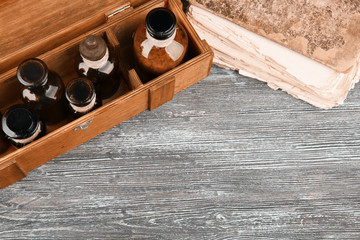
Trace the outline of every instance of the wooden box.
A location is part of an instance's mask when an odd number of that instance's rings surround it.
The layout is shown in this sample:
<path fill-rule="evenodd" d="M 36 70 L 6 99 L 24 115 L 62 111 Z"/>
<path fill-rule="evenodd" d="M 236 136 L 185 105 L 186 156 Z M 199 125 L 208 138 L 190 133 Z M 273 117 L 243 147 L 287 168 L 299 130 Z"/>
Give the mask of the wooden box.
<path fill-rule="evenodd" d="M 77 76 L 74 67 L 74 60 L 78 52 L 78 45 L 88 34 L 94 34 L 102 36 L 118 51 L 120 59 L 119 75 L 122 80 L 120 89 L 114 98 L 105 103 L 102 107 L 76 120 L 69 118 L 59 124 L 49 127 L 47 135 L 20 149 L 16 149 L 11 146 L 5 153 L 0 156 L 0 187 L 4 188 L 25 177 L 27 173 L 63 153 L 77 146 L 122 122 L 148 109 L 152 110 L 172 99 L 175 94 L 209 75 L 212 62 L 213 54 L 206 42 L 200 39 L 182 12 L 182 5 L 180 0 L 129 0 L 64 0 L 60 1 L 40 0 L 5 0 L 0 3 L 1 22 L 0 33 L 0 104 L 2 112 L 10 106 L 21 101 L 20 92 L 21 87 L 16 78 L 17 65 L 22 61 L 31 57 L 37 57 L 45 61 L 50 69 L 60 74 L 65 84 Z M 134 62 L 131 47 L 133 33 L 151 9 L 162 6 L 170 8 L 175 14 L 179 23 L 185 27 L 189 37 L 189 49 L 185 62 L 179 66 L 143 85 L 138 74 L 134 69 Z"/>

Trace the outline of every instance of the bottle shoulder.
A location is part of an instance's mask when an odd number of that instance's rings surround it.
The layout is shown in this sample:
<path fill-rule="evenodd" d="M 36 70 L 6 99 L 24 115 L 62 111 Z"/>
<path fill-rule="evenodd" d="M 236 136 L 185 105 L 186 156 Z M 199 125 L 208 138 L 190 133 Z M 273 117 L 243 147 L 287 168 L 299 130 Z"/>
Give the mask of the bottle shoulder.
<path fill-rule="evenodd" d="M 153 43 L 153 39 L 149 38 L 149 34 L 148 36 L 146 28 L 145 23 L 141 23 L 138 27 L 134 34 L 133 39 L 133 45 L 136 46 L 140 47 L 144 47 L 147 41 L 152 41 Z M 188 44 L 188 37 L 187 33 L 184 28 L 181 24 L 177 24 L 176 27 L 176 32 L 175 36 L 172 41 L 178 42 L 178 43 L 187 48 Z M 154 43 L 152 47 L 159 49 L 164 48 L 170 44 L 171 44 L 170 40 L 169 43 L 165 44 L 166 45 L 162 47 L 156 46 Z M 161 42 L 165 42 L 167 40 L 161 40 Z"/>
<path fill-rule="evenodd" d="M 59 74 L 53 71 L 49 71 L 49 75 L 48 82 L 49 85 L 55 85 L 59 87 L 59 88 L 63 88 L 64 87 L 64 83 L 63 83 L 62 79 Z"/>
<path fill-rule="evenodd" d="M 187 52 L 188 46 L 188 37 L 186 32 L 183 27 L 179 23 L 176 27 L 176 34 L 171 38 L 167 40 L 163 40 L 159 41 L 146 34 L 146 28 L 144 22 L 138 28 L 134 35 L 133 44 L 133 50 L 137 61 L 142 71 L 152 73 L 150 74 L 159 75 L 168 71 L 177 66 L 183 61 Z"/>
<path fill-rule="evenodd" d="M 57 73 L 50 71 L 49 72 L 48 80 L 45 85 L 35 88 L 30 88 L 24 87 L 22 91 L 22 94 L 23 98 L 26 102 L 52 100 L 57 100 L 63 97 L 65 91 L 65 87 L 63 82 L 61 78 Z"/>

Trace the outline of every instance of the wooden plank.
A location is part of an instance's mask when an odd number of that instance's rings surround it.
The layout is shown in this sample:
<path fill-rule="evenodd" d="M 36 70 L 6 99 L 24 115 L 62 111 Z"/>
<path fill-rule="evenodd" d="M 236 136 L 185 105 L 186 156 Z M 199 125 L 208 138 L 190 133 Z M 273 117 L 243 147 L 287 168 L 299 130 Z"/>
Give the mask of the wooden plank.
<path fill-rule="evenodd" d="M 129 85 L 131 86 L 130 88 L 134 90 L 143 85 L 138 75 L 134 69 L 130 69 L 132 70 L 128 71 L 129 81 Z"/>

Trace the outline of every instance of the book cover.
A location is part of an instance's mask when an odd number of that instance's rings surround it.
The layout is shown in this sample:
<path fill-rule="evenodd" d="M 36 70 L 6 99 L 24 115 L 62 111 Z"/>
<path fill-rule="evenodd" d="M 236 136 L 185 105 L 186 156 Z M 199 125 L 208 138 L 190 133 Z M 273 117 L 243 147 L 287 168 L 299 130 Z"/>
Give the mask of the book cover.
<path fill-rule="evenodd" d="M 284 46 L 320 62 L 334 69 L 339 72 L 346 72 L 353 66 L 360 56 L 360 0 L 316 0 L 312 1 L 300 0 L 291 0 L 287 1 L 279 0 L 224 0 L 220 1 L 208 0 L 190 0 L 191 3 L 202 7 L 241 26 L 262 36 L 272 40 Z"/>

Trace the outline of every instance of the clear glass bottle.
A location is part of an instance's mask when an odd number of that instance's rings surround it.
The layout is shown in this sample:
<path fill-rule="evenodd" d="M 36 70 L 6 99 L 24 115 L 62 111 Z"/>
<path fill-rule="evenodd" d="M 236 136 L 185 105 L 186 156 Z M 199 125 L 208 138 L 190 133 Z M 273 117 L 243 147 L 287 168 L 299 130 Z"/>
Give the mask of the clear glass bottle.
<path fill-rule="evenodd" d="M 101 106 L 102 106 L 102 102 L 96 93 L 95 88 L 92 82 L 85 78 L 78 78 L 69 82 L 66 87 L 66 97 L 69 102 L 70 111 L 74 118 L 78 118 L 84 115 Z"/>
<path fill-rule="evenodd" d="M 184 60 L 188 47 L 188 37 L 186 32 L 182 26 L 177 23 L 176 17 L 172 11 L 166 8 L 156 8 L 151 11 L 147 15 L 144 23 L 140 24 L 134 35 L 133 48 L 138 69 L 142 77 L 147 79 L 155 77 L 164 73 L 179 65 Z"/>
<path fill-rule="evenodd" d="M 22 98 L 25 104 L 38 112 L 38 113 L 45 122 L 50 125 L 57 123 L 65 119 L 68 113 L 65 95 L 65 87 L 61 78 L 58 74 L 52 71 L 49 71 L 47 65 L 41 60 L 36 58 L 32 58 L 26 60 L 19 65 L 17 73 L 17 77 L 19 81 L 24 87 L 22 91 Z"/>
<path fill-rule="evenodd" d="M 7 110 L 2 118 L 2 128 L 6 136 L 15 147 L 20 148 L 45 135 L 46 129 L 44 122 L 40 120 L 38 114 L 33 110 L 29 108 L 22 104 L 18 104 L 13 106 Z"/>
<path fill-rule="evenodd" d="M 119 77 L 117 76 L 118 64 L 118 60 L 114 51 L 111 47 L 107 45 L 105 41 L 102 37 L 94 35 L 89 35 L 81 42 L 79 47 L 80 55 L 76 62 L 76 67 L 79 74 L 89 79 L 94 83 L 96 90 L 102 99 L 107 99 L 114 95 L 118 89 L 120 84 Z"/>

